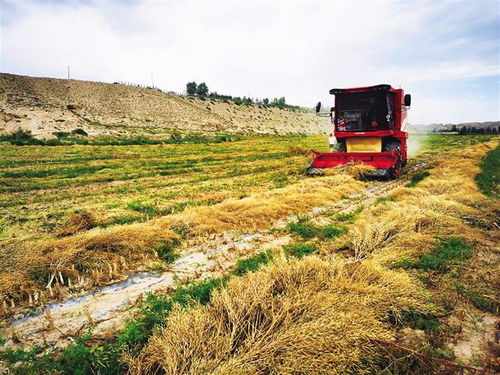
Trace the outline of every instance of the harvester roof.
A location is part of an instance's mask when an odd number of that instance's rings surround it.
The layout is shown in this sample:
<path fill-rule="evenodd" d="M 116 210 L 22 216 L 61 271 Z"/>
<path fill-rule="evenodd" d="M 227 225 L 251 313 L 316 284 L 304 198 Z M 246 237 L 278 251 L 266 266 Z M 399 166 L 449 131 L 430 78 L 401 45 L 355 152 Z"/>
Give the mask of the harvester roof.
<path fill-rule="evenodd" d="M 334 88 L 329 91 L 331 95 L 336 94 L 346 94 L 363 92 L 378 91 L 385 91 L 394 90 L 390 85 L 386 84 L 379 84 L 379 85 L 363 87 L 351 88 Z"/>

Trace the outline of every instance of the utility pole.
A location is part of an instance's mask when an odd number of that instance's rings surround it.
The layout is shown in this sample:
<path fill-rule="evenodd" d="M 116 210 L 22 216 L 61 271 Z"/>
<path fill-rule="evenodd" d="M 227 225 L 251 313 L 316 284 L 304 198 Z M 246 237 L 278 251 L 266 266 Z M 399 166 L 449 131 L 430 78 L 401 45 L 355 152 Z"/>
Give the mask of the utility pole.
<path fill-rule="evenodd" d="M 152 86 L 154 89 L 154 82 L 153 77 L 153 73 L 151 73 L 151 78 Z"/>
<path fill-rule="evenodd" d="M 67 66 L 67 79 L 70 80 L 70 66 Z"/>

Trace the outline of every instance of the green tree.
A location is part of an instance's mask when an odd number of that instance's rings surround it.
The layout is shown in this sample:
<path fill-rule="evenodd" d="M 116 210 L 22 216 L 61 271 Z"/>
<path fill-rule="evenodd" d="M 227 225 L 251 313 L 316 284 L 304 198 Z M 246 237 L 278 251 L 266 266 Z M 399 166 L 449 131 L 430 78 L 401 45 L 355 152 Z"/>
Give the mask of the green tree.
<path fill-rule="evenodd" d="M 186 91 L 188 95 L 195 95 L 197 91 L 197 86 L 196 82 L 192 81 L 194 82 L 188 82 L 186 85 Z"/>
<path fill-rule="evenodd" d="M 282 97 L 278 99 L 278 107 L 282 109 L 285 107 L 286 103 L 285 97 Z"/>
<path fill-rule="evenodd" d="M 253 100 L 249 97 L 248 98 L 244 96 L 242 99 L 242 102 L 247 105 L 253 104 Z"/>
<path fill-rule="evenodd" d="M 203 98 L 207 97 L 208 93 L 209 92 L 208 87 L 205 83 L 206 82 L 203 82 L 199 84 L 196 90 L 198 97 Z"/>
<path fill-rule="evenodd" d="M 263 104 L 267 106 L 268 104 L 269 106 L 269 99 L 268 98 L 264 98 L 263 100 Z"/>

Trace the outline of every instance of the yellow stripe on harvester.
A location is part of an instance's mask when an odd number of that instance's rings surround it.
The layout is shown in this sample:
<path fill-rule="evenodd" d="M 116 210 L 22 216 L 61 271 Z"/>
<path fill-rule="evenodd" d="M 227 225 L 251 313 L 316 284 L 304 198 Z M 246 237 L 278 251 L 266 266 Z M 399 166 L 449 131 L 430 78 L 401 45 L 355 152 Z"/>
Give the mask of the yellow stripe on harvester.
<path fill-rule="evenodd" d="M 347 152 L 382 152 L 382 141 L 381 137 L 354 137 L 352 138 L 347 138 L 346 140 L 347 148 Z"/>

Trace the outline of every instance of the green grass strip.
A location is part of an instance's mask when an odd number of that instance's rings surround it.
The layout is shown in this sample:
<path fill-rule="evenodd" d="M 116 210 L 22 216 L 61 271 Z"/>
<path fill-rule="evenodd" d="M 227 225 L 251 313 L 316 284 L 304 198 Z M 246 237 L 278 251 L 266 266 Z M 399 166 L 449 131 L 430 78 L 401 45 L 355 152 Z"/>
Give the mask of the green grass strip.
<path fill-rule="evenodd" d="M 455 237 L 441 238 L 434 249 L 429 253 L 420 255 L 413 259 L 404 259 L 394 266 L 409 269 L 432 270 L 444 272 L 449 270 L 451 266 L 461 264 L 472 256 L 472 248 L 463 238 Z"/>
<path fill-rule="evenodd" d="M 334 238 L 344 234 L 347 232 L 347 228 L 330 224 L 323 226 L 316 226 L 309 222 L 309 219 L 306 217 L 299 217 L 297 221 L 291 222 L 287 225 L 288 229 L 293 233 L 298 235 L 304 239 L 313 239 L 311 238 L 328 239 Z"/>
<path fill-rule="evenodd" d="M 499 198 L 499 191 L 498 187 L 500 178 L 498 173 L 500 169 L 500 146 L 497 146 L 494 150 L 490 151 L 482 160 L 480 164 L 481 172 L 477 175 L 475 179 L 481 191 L 486 195 L 491 196 L 495 198 Z"/>

